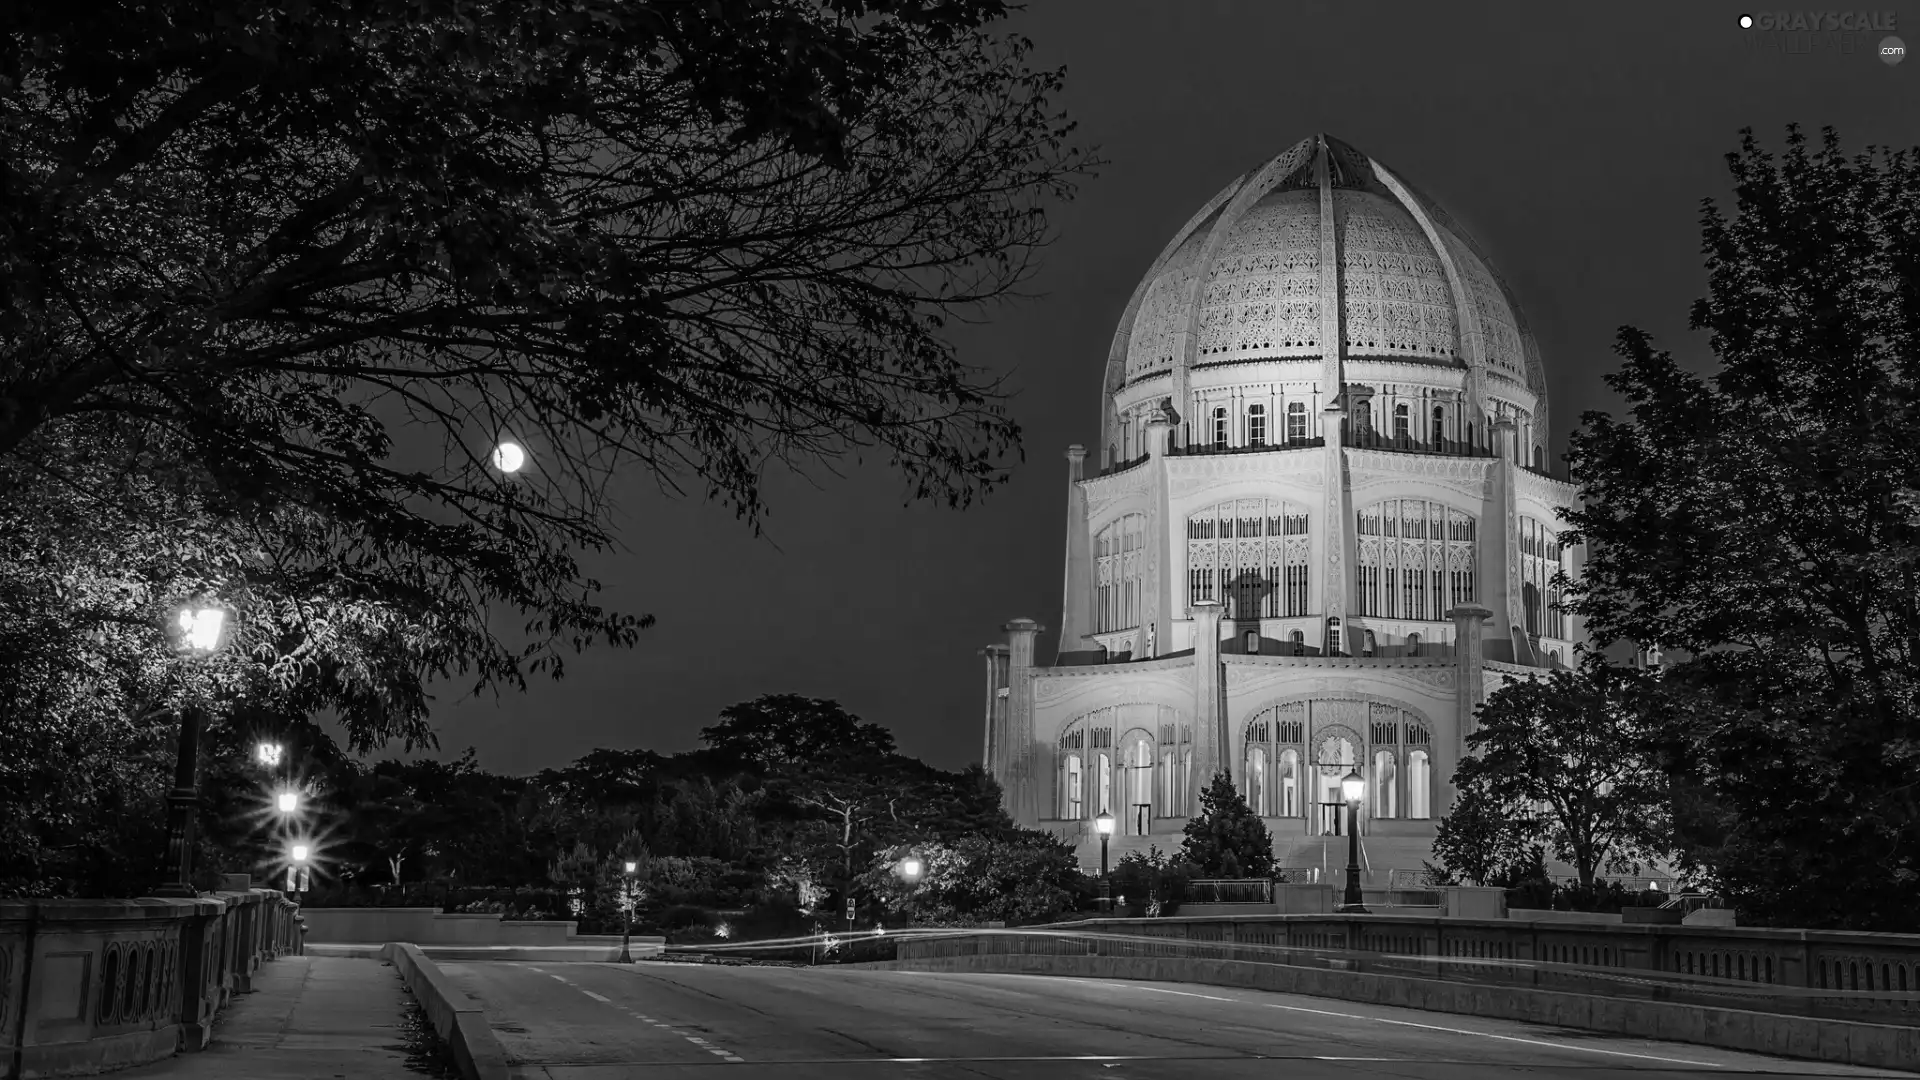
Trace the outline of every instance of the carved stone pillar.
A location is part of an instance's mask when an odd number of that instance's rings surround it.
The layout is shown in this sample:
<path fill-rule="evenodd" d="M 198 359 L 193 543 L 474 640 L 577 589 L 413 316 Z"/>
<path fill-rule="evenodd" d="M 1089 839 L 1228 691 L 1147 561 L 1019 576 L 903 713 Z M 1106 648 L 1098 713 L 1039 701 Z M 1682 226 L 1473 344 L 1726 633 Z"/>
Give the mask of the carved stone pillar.
<path fill-rule="evenodd" d="M 1458 605 L 1446 614 L 1455 624 L 1456 681 L 1458 746 L 1455 751 L 1465 754 L 1465 737 L 1474 731 L 1474 714 L 1485 699 L 1484 689 L 1482 637 L 1485 623 L 1494 613 L 1484 605 L 1470 603 Z"/>
<path fill-rule="evenodd" d="M 1014 619 L 1003 627 L 1008 635 L 1007 747 L 1003 754 L 1009 763 L 1009 777 L 1012 781 L 1009 812 L 1016 822 L 1027 827 L 1037 827 L 1040 807 L 1040 761 L 1035 742 L 1032 676 L 1034 666 L 1035 640 L 1042 627 L 1032 619 Z"/>
<path fill-rule="evenodd" d="M 1217 772 L 1231 775 L 1230 758 L 1231 744 L 1227 737 L 1222 699 L 1223 675 L 1220 658 L 1220 633 L 1222 607 L 1216 600 L 1205 600 L 1190 605 L 1194 624 L 1194 724 L 1199 747 L 1195 785 L 1206 785 Z"/>

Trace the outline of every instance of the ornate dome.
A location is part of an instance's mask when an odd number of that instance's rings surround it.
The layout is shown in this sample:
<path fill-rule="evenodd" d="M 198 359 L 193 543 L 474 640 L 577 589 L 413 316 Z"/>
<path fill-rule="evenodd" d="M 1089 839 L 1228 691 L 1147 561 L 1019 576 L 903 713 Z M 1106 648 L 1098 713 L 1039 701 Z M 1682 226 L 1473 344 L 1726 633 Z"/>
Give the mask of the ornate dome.
<path fill-rule="evenodd" d="M 1544 414 L 1545 383 L 1536 346 L 1512 295 L 1475 244 L 1436 205 L 1378 162 L 1332 137 L 1321 134 L 1301 141 L 1223 189 L 1176 235 L 1133 294 L 1109 354 L 1107 394 L 1166 372 L 1250 361 L 1325 357 L 1323 339 L 1330 324 L 1339 328 L 1341 359 L 1389 359 L 1473 370 L 1493 386 L 1503 381 L 1527 387 Z M 1338 264 L 1337 289 L 1322 288 L 1323 269 L 1329 260 Z M 1323 318 L 1329 295 L 1338 304 L 1337 323 Z"/>

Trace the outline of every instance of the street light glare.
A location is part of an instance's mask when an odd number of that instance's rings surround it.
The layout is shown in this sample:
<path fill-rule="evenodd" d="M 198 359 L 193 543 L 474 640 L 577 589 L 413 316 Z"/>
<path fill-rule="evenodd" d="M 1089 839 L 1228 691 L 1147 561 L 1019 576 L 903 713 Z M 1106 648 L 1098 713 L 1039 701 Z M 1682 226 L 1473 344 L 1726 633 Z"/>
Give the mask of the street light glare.
<path fill-rule="evenodd" d="M 1115 820 L 1111 812 L 1103 811 L 1095 819 L 1097 831 L 1102 835 L 1110 835 L 1114 832 Z"/>
<path fill-rule="evenodd" d="M 209 653 L 219 650 L 225 625 L 225 611 L 216 607 L 190 607 L 180 610 L 177 620 L 185 646 L 195 652 Z"/>
<path fill-rule="evenodd" d="M 903 875 L 910 881 L 917 879 L 921 874 L 923 866 L 920 860 L 915 857 L 909 857 L 902 862 L 901 867 Z"/>
<path fill-rule="evenodd" d="M 283 813 L 292 813 L 298 809 L 299 797 L 297 793 L 289 791 L 280 793 L 277 797 L 276 804 L 279 811 Z"/>
<path fill-rule="evenodd" d="M 624 865 L 626 873 L 631 874 L 635 873 L 637 869 L 637 863 L 634 861 L 627 861 Z"/>
<path fill-rule="evenodd" d="M 516 472 L 525 465 L 526 455 L 522 447 L 511 441 L 502 441 L 492 453 L 492 464 L 501 472 L 511 474 Z"/>
<path fill-rule="evenodd" d="M 260 763 L 269 767 L 278 766 L 282 753 L 282 748 L 279 744 L 268 742 L 261 742 L 257 748 L 257 753 Z"/>
<path fill-rule="evenodd" d="M 295 862 L 303 862 L 307 860 L 310 852 L 309 846 L 304 844 L 295 844 L 292 848 L 292 857 Z"/>

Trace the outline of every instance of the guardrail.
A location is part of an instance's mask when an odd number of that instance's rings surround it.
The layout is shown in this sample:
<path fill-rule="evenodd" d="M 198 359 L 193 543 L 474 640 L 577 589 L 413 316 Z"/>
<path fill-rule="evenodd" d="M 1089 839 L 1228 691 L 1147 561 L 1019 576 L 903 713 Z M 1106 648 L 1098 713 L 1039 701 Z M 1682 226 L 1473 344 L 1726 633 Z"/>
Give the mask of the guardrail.
<path fill-rule="evenodd" d="M 215 1016 L 234 994 L 247 992 L 260 963 L 302 951 L 298 907 L 277 891 L 252 889 L 244 892 L 219 892 L 200 899 L 76 900 L 0 901 L 0 1075 L 9 1078 L 95 1073 L 205 1048 Z"/>
<path fill-rule="evenodd" d="M 1187 882 L 1183 903 L 1195 904 L 1272 904 L 1274 882 L 1267 879 L 1197 879 Z"/>

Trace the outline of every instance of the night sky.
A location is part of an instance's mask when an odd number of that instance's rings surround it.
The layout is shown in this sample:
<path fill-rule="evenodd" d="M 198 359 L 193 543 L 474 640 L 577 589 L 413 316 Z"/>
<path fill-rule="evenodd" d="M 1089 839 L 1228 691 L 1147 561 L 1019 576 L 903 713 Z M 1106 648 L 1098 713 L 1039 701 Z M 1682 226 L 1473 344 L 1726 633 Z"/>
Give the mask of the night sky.
<path fill-rule="evenodd" d="M 688 750 L 724 705 L 779 691 L 831 698 L 894 731 L 902 750 L 949 769 L 980 759 L 983 705 L 980 647 L 1003 638 L 1001 624 L 1020 615 L 1057 629 L 1062 592 L 1066 446 L 1098 443 L 1099 385 L 1115 324 L 1132 290 L 1176 229 L 1230 180 L 1306 135 L 1326 131 L 1376 158 L 1437 200 L 1480 242 L 1517 293 L 1547 363 L 1556 455 L 1583 411 L 1619 407 L 1602 382 L 1618 325 L 1638 324 L 1680 355 L 1705 363 L 1704 336 L 1685 331 L 1686 308 L 1704 289 L 1697 225 L 1701 198 L 1727 196 L 1725 157 L 1748 125 L 1778 151 L 1787 123 L 1838 127 L 1848 148 L 1920 145 L 1920 59 L 1889 67 L 1874 55 L 1881 35 L 1766 37 L 1739 29 L 1740 6 L 1716 3 L 1327 3 L 1040 0 L 1011 25 L 1035 41 L 1040 64 L 1067 66 L 1066 107 L 1109 164 L 1055 215 L 1059 235 L 1032 287 L 1040 296 L 960 331 L 966 360 L 1012 374 L 1028 459 L 1005 488 L 967 512 L 901 504 L 901 484 L 876 463 L 771 484 L 767 536 L 757 539 L 726 510 L 663 498 L 640 476 L 620 485 L 624 552 L 588 560 L 614 607 L 659 618 L 633 651 L 599 650 L 569 659 L 566 677 L 497 699 L 443 686 L 434 716 L 445 757 L 475 746 L 482 767 L 515 774 L 561 765 L 596 747 Z M 1920 6 L 1894 10 L 1908 46 L 1920 44 Z M 1053 657 L 1052 633 L 1041 638 L 1041 658 Z"/>

